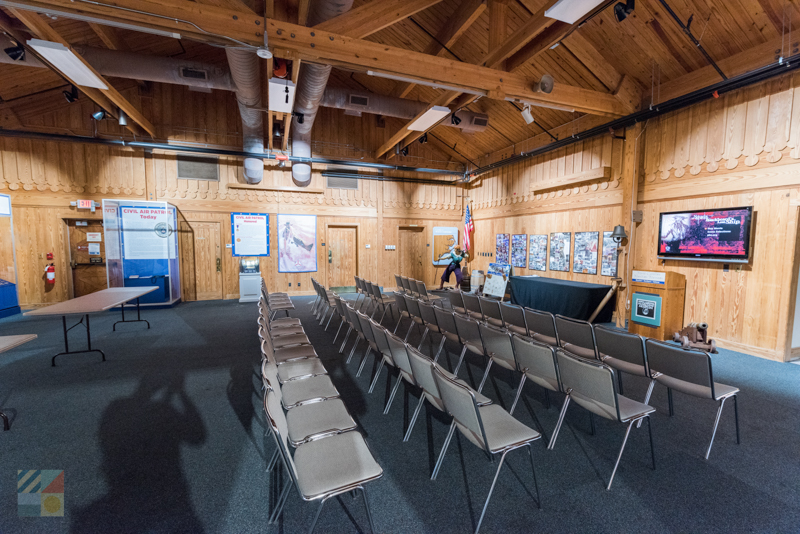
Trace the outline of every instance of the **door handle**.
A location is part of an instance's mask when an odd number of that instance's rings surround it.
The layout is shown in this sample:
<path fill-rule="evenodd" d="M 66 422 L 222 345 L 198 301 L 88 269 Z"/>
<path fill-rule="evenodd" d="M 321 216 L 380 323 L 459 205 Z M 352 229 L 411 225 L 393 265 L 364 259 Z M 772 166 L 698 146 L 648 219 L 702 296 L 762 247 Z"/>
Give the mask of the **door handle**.
<path fill-rule="evenodd" d="M 216 260 L 216 270 L 217 272 L 221 272 L 221 260 L 222 259 L 218 258 Z"/>
<path fill-rule="evenodd" d="M 73 270 L 74 269 L 76 268 L 78 264 L 76 260 L 71 260 L 70 262 L 70 266 Z"/>
<path fill-rule="evenodd" d="M 332 251 L 330 248 L 328 251 L 328 258 L 329 264 L 332 263 Z"/>

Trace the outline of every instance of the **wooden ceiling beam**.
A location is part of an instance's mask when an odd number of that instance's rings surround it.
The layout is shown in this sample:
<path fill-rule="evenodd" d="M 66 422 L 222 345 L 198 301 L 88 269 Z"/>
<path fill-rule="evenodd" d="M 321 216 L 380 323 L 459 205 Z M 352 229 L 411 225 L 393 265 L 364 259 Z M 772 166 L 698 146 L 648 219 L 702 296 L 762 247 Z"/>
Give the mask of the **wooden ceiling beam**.
<path fill-rule="evenodd" d="M 310 0 L 298 0 L 298 25 L 306 26 L 308 18 L 310 6 Z"/>
<path fill-rule="evenodd" d="M 464 165 L 475 164 L 469 160 L 462 154 L 433 134 L 429 134 L 428 137 L 428 141 L 438 150 Z"/>
<path fill-rule="evenodd" d="M 358 39 L 362 39 L 434 5 L 443 0 L 373 0 L 368 3 L 315 26 L 314 29 L 339 34 Z"/>
<path fill-rule="evenodd" d="M 92 22 L 88 22 L 90 27 L 106 46 L 108 48 L 112 50 L 126 51 L 130 51 L 130 47 L 122 40 L 115 28 L 108 26 Z"/>
<path fill-rule="evenodd" d="M 502 44 L 493 49 L 485 56 L 480 63 L 492 69 L 501 67 L 503 62 L 518 51 L 534 38 L 548 27 L 556 22 L 556 19 L 549 18 L 544 15 L 545 11 L 554 4 L 557 0 L 548 0 L 543 7 L 528 19 L 510 36 L 504 40 Z"/>
<path fill-rule="evenodd" d="M 573 29 L 573 25 L 567 24 L 560 21 L 555 21 L 529 42 L 512 55 L 506 61 L 506 70 L 513 71 L 522 66 L 528 63 L 541 53 L 548 50 L 562 39 Z"/>

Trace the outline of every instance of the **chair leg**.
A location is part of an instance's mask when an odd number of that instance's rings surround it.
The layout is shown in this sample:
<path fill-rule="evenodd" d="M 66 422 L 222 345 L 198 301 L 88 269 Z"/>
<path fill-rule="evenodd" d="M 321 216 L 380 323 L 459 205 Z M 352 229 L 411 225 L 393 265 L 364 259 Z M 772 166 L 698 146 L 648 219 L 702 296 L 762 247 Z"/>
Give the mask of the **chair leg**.
<path fill-rule="evenodd" d="M 445 345 L 446 341 L 447 338 L 443 335 L 442 334 L 442 338 L 435 356 L 433 360 L 435 364 L 437 362 L 442 350 Z"/>
<path fill-rule="evenodd" d="M 355 343 L 350 352 L 346 361 L 346 364 L 349 364 L 359 343 L 360 343 L 361 338 L 357 336 L 355 342 Z"/>
<path fill-rule="evenodd" d="M 330 306 L 329 305 L 325 307 L 325 308 L 321 315 L 321 320 L 320 318 L 319 325 L 321 326 L 325 320 L 328 312 L 330 310 Z"/>
<path fill-rule="evenodd" d="M 336 340 L 342 328 L 342 327 L 345 323 L 346 322 L 342 319 L 338 328 L 335 336 L 332 343 L 334 345 L 336 344 Z"/>
<path fill-rule="evenodd" d="M 569 394 L 567 394 L 559 416 L 557 424 L 554 430 L 547 448 L 548 450 L 552 450 L 563 422 L 568 406 L 570 402 L 571 398 Z"/>
<path fill-rule="evenodd" d="M 453 372 L 454 375 L 457 375 L 461 365 L 462 365 L 467 349 L 466 345 L 464 346 L 460 355 L 459 360 Z"/>
<path fill-rule="evenodd" d="M 277 447 L 267 465 L 266 470 L 267 472 L 271 472 L 274 467 L 276 462 L 277 462 L 279 455 L 279 451 Z"/>
<path fill-rule="evenodd" d="M 649 401 L 656 381 L 653 379 L 651 379 L 650 383 L 643 402 L 644 404 L 648 404 Z M 640 428 L 642 423 L 642 422 L 641 418 L 637 423 L 637 428 Z"/>
<path fill-rule="evenodd" d="M 738 404 L 737 395 L 733 395 L 734 402 L 735 418 L 736 430 L 737 444 L 740 444 L 739 421 L 738 412 Z"/>
<path fill-rule="evenodd" d="M 428 327 L 426 326 L 424 331 L 420 342 L 417 348 L 417 351 L 421 351 L 421 348 L 429 331 Z"/>
<path fill-rule="evenodd" d="M 403 318 L 401 313 L 399 317 L 398 321 L 393 331 L 393 334 L 396 334 L 397 330 L 399 327 L 401 323 Z"/>
<path fill-rule="evenodd" d="M 294 483 L 290 478 L 288 482 L 285 486 L 278 499 L 275 509 L 268 519 L 268 523 L 271 524 L 275 522 L 280 517 L 284 505 L 288 496 L 289 491 Z M 287 472 L 288 475 L 288 469 Z"/>
<path fill-rule="evenodd" d="M 495 475 L 486 500 L 478 523 L 474 534 L 478 534 L 481 525 L 486 511 L 497 480 L 503 465 L 505 457 L 508 452 L 509 451 L 505 451 L 502 455 Z"/>
<path fill-rule="evenodd" d="M 632 420 L 627 426 L 625 436 L 621 447 L 613 470 L 607 486 L 607 490 L 610 490 L 615 474 L 626 444 L 629 435 L 633 424 Z"/>
<path fill-rule="evenodd" d="M 383 311 L 380 319 L 378 322 L 378 324 L 382 324 L 382 322 L 386 314 L 387 309 L 388 311 L 389 306 L 383 304 Z"/>
<path fill-rule="evenodd" d="M 325 330 L 326 332 L 329 326 L 331 321 L 335 314 L 335 310 L 334 313 L 331 313 L 330 318 L 329 318 L 325 328 Z"/>
<path fill-rule="evenodd" d="M 404 437 L 403 442 L 407 442 L 410 436 L 415 424 L 421 410 L 425 402 L 425 398 L 424 393 L 421 393 L 420 399 L 418 404 L 415 410 L 406 433 Z"/>
<path fill-rule="evenodd" d="M 523 389 L 524 384 L 526 381 L 527 375 L 523 372 L 516 394 L 514 401 L 510 410 L 509 409 L 509 414 L 512 416 L 519 399 Z"/>
<path fill-rule="evenodd" d="M 431 477 L 431 480 L 436 480 L 439 471 L 443 462 L 444 457 L 451 441 L 453 435 L 456 428 L 455 419 L 451 424 L 448 434 L 443 446 L 436 464 Z"/>
<path fill-rule="evenodd" d="M 534 483 L 536 491 L 536 495 L 537 505 L 540 510 L 541 508 L 541 501 L 535 469 L 532 452 L 532 448 L 529 442 L 528 444 L 529 456 L 531 461 L 532 471 Z"/>
<path fill-rule="evenodd" d="M 407 342 L 409 336 L 413 328 L 413 326 L 417 323 L 415 323 L 412 318 L 408 331 L 404 338 L 404 342 Z"/>
<path fill-rule="evenodd" d="M 674 415 L 673 396 L 671 388 L 668 388 L 668 397 L 669 411 L 669 415 L 672 416 Z"/>
<path fill-rule="evenodd" d="M 548 410 L 550 409 L 551 405 L 550 397 L 548 388 L 544 390 L 545 402 L 545 409 Z"/>
<path fill-rule="evenodd" d="M 590 424 L 590 432 L 593 437 L 596 433 L 595 429 L 595 425 L 594 414 L 591 412 L 589 412 Z"/>
<path fill-rule="evenodd" d="M 395 386 L 392 390 L 391 394 L 383 413 L 384 415 L 388 413 L 390 409 L 397 392 L 402 382 L 402 378 L 399 374 Z"/>
<path fill-rule="evenodd" d="M 327 499 L 322 499 L 315 515 L 313 521 L 309 530 L 309 534 L 312 534 L 315 528 L 315 526 L 321 513 L 323 507 L 326 500 Z"/>
<path fill-rule="evenodd" d="M 705 459 L 708 460 L 710 453 L 711 448 L 712 448 L 715 436 L 724 404 L 728 397 L 721 399 L 717 412 L 713 429 L 712 434 L 711 441 L 706 452 Z"/>
<path fill-rule="evenodd" d="M 655 462 L 655 457 L 653 440 L 652 436 L 651 421 L 649 416 L 647 416 L 648 429 L 651 452 L 652 467 L 654 471 L 656 469 Z M 641 420 L 638 422 L 641 423 Z"/>
<path fill-rule="evenodd" d="M 370 509 L 367 495 L 366 488 L 362 486 L 361 489 L 364 500 L 365 505 L 368 519 L 370 525 L 371 533 L 376 534 L 376 530 L 374 526 L 372 515 Z"/>
<path fill-rule="evenodd" d="M 617 378 L 619 390 L 619 394 L 624 395 L 623 388 L 622 374 L 621 372 L 617 372 Z"/>
<path fill-rule="evenodd" d="M 339 351 L 338 352 L 339 354 L 343 353 L 345 347 L 349 338 L 349 336 L 352 330 L 352 326 L 349 326 L 345 336 L 344 341 L 340 347 Z"/>
<path fill-rule="evenodd" d="M 479 393 L 481 392 L 484 385 L 488 377 L 491 367 L 493 363 L 493 359 L 490 358 L 487 364 L 487 366 L 482 379 L 478 388 L 477 391 Z"/>
<path fill-rule="evenodd" d="M 368 393 L 372 393 L 377 382 L 380 376 L 380 375 L 385 363 L 385 361 L 381 356 L 381 360 L 374 378 L 368 390 Z"/>
<path fill-rule="evenodd" d="M 361 374 L 365 366 L 367 360 L 372 350 L 370 346 L 368 345 L 367 349 L 363 357 L 360 365 L 356 375 L 357 379 Z"/>

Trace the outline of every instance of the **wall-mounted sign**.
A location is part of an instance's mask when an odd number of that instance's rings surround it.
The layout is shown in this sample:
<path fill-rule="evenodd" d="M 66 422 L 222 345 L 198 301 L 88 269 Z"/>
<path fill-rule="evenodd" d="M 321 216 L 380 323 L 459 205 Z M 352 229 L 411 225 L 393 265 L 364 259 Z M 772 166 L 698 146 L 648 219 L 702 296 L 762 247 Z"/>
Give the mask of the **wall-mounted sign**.
<path fill-rule="evenodd" d="M 77 203 L 77 209 L 93 209 L 94 207 L 94 201 L 92 200 L 78 200 Z"/>
<path fill-rule="evenodd" d="M 101 242 L 102 240 L 102 233 L 100 232 L 87 232 L 86 235 L 86 240 L 90 242 Z"/>
<path fill-rule="evenodd" d="M 99 256 L 100 254 L 100 244 L 98 243 L 89 243 L 88 246 L 88 254 L 91 256 Z"/>
<path fill-rule="evenodd" d="M 233 256 L 270 256 L 269 227 L 269 215 L 261 213 L 231 213 L 231 226 L 232 234 Z"/>
<path fill-rule="evenodd" d="M 661 321 L 662 297 L 657 295 L 646 293 L 635 292 L 632 296 L 631 321 L 640 324 L 653 327 L 660 327 Z"/>
<path fill-rule="evenodd" d="M 632 270 L 632 281 L 636 282 L 658 284 L 663 285 L 665 284 L 666 274 L 665 272 L 654 272 L 648 271 Z"/>

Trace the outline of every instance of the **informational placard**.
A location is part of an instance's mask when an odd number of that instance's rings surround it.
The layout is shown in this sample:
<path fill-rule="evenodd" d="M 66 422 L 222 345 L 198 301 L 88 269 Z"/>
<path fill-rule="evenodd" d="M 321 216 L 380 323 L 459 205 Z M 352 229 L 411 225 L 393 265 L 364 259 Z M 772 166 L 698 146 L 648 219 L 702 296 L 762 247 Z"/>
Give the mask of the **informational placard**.
<path fill-rule="evenodd" d="M 499 274 L 508 277 L 511 275 L 511 265 L 504 263 L 490 263 L 489 265 L 488 274 Z"/>
<path fill-rule="evenodd" d="M 0 195 L 0 217 L 11 217 L 11 208 L 10 197 L 7 195 Z"/>
<path fill-rule="evenodd" d="M 433 227 L 432 263 L 436 266 L 447 266 L 451 262 L 450 253 L 458 243 L 459 231 L 457 227 Z M 448 254 L 444 259 L 440 259 L 444 254 Z"/>
<path fill-rule="evenodd" d="M 89 242 L 101 242 L 102 240 L 102 233 L 100 232 L 87 232 L 86 235 L 86 240 Z"/>
<path fill-rule="evenodd" d="M 88 254 L 91 256 L 98 256 L 101 254 L 100 249 L 100 244 L 98 243 L 89 243 L 88 246 Z"/>
<path fill-rule="evenodd" d="M 662 300 L 661 296 L 647 293 L 634 292 L 632 296 L 631 321 L 640 324 L 653 327 L 659 327 L 661 324 L 661 316 Z"/>
<path fill-rule="evenodd" d="M 156 259 L 166 259 L 174 256 L 171 250 L 169 237 L 173 235 L 172 219 L 165 208 L 157 208 L 133 206 L 120 206 L 124 260 Z"/>
<path fill-rule="evenodd" d="M 270 256 L 269 227 L 269 215 L 262 213 L 231 213 L 231 224 L 232 234 L 233 256 Z"/>
<path fill-rule="evenodd" d="M 104 206 L 103 220 L 104 230 L 107 236 L 106 243 L 106 256 L 107 260 L 116 260 L 121 259 L 119 240 L 119 230 L 118 207 L 114 206 Z"/>
<path fill-rule="evenodd" d="M 646 271 L 632 270 L 632 282 L 648 283 L 664 285 L 666 278 L 666 272 L 656 272 Z"/>

